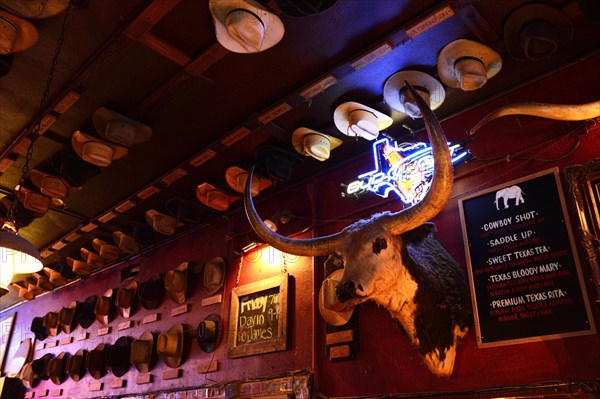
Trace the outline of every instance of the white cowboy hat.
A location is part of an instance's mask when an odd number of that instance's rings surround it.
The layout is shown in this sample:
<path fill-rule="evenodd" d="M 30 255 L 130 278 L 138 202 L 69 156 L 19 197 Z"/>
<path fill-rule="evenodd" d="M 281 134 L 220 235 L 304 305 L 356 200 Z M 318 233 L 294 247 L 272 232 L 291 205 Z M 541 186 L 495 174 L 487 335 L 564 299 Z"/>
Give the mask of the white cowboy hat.
<path fill-rule="evenodd" d="M 318 301 L 319 311 L 324 320 L 329 324 L 335 326 L 340 326 L 348 323 L 354 311 L 354 306 L 347 306 L 339 302 L 336 296 L 335 287 L 341 279 L 343 274 L 343 269 L 337 269 L 326 278 L 322 283 L 319 293 Z"/>
<path fill-rule="evenodd" d="M 65 10 L 69 5 L 69 0 L 0 0 L 0 7 L 5 9 L 14 14 L 24 18 L 40 19 L 53 16 Z"/>
<path fill-rule="evenodd" d="M 284 26 L 279 17 L 266 9 L 260 4 L 253 0 L 209 0 L 209 7 L 214 21 L 216 37 L 221 45 L 232 52 L 241 53 L 256 53 L 267 49 L 275 45 L 282 39 L 284 32 Z"/>
<path fill-rule="evenodd" d="M 38 32 L 34 25 L 29 22 L 10 13 L 0 10 L 0 56 L 25 50 L 33 46 L 38 41 Z"/>
<path fill-rule="evenodd" d="M 407 82 L 415 88 L 423 99 L 429 104 L 431 110 L 437 109 L 443 102 L 445 98 L 445 91 L 441 83 L 431 76 L 423 72 L 411 70 L 406 70 L 395 73 L 388 78 L 384 86 L 383 94 L 385 102 L 393 109 L 408 115 L 412 118 L 422 118 L 421 113 L 416 103 L 406 88 L 405 82 Z"/>
<path fill-rule="evenodd" d="M 332 136 L 307 128 L 303 127 L 296 129 L 292 135 L 292 143 L 295 150 L 299 153 L 306 156 L 311 156 L 320 161 L 324 161 L 328 159 L 330 155 L 330 151 L 336 148 L 342 144 L 342 140 Z"/>
<path fill-rule="evenodd" d="M 110 165 L 113 160 L 119 159 L 125 157 L 128 153 L 128 148 L 112 143 L 103 140 L 86 134 L 78 130 L 72 135 L 72 146 L 76 154 L 82 158 L 85 161 L 100 167 L 106 167 Z"/>
<path fill-rule="evenodd" d="M 482 87 L 487 81 L 498 73 L 502 67 L 502 60 L 499 54 L 489 47 L 478 42 L 466 39 L 458 39 L 446 45 L 441 51 L 438 57 L 438 73 L 442 82 L 451 87 L 458 88 L 464 91 L 471 91 Z"/>
<path fill-rule="evenodd" d="M 101 137 L 110 142 L 116 143 L 127 147 L 147 141 L 152 135 L 152 130 L 149 126 L 103 107 L 96 109 L 93 115 L 93 123 L 96 130 Z"/>
<path fill-rule="evenodd" d="M 344 134 L 353 137 L 361 137 L 367 140 L 373 140 L 378 137 L 380 131 L 385 129 L 392 125 L 393 121 L 389 116 L 384 114 L 379 111 L 356 102 L 345 102 L 337 107 L 334 112 L 334 122 L 336 127 Z"/>

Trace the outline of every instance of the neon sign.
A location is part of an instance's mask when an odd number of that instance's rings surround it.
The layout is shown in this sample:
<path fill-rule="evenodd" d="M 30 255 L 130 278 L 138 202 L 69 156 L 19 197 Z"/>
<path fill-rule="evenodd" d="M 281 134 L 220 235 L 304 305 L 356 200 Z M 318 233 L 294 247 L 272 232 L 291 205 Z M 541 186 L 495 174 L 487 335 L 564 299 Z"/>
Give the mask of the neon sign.
<path fill-rule="evenodd" d="M 423 143 L 406 143 L 398 144 L 389 138 L 383 138 L 373 143 L 373 152 L 375 169 L 359 175 L 357 180 L 352 182 L 346 186 L 346 191 L 342 196 L 357 196 L 366 192 L 372 192 L 382 197 L 387 198 L 390 192 L 394 192 L 406 204 L 412 205 L 420 202 L 431 186 L 433 167 L 433 158 L 430 145 Z M 448 143 L 453 164 L 466 159 L 470 153 L 459 144 L 452 145 Z"/>

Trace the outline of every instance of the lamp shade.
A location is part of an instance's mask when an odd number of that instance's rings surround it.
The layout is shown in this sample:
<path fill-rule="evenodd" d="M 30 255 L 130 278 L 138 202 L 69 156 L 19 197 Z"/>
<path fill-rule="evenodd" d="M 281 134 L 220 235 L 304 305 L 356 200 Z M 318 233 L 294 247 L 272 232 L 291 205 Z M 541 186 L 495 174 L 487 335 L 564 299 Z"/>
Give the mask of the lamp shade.
<path fill-rule="evenodd" d="M 0 231 L 0 273 L 11 273 L 15 274 L 19 273 L 23 274 L 32 273 L 40 270 L 44 267 L 41 261 L 39 252 L 34 245 L 22 237 L 8 231 Z"/>

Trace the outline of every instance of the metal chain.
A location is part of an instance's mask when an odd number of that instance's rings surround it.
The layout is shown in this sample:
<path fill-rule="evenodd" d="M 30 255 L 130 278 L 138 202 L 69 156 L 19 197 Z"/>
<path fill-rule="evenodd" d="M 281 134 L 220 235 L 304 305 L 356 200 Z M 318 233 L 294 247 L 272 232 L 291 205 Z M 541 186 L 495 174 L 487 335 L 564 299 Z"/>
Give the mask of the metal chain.
<path fill-rule="evenodd" d="M 61 29 L 54 52 L 47 78 L 46 83 L 35 119 L 33 130 L 33 134 L 30 135 L 31 139 L 27 150 L 24 163 L 19 181 L 17 192 L 21 190 L 29 173 L 29 165 L 33 155 L 34 144 L 40 135 L 41 125 L 42 118 L 46 108 L 58 61 L 64 42 L 69 18 L 72 12 L 73 7 L 70 3 L 67 8 Z M 8 221 L 14 221 L 14 216 L 17 206 L 17 199 L 16 197 L 7 213 Z"/>

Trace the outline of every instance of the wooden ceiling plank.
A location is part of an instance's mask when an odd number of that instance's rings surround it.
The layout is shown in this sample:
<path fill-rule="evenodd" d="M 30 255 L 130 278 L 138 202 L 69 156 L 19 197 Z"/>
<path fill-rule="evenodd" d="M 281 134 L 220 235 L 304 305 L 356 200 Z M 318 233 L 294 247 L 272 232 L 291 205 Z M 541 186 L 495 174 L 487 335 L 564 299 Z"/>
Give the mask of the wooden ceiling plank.
<path fill-rule="evenodd" d="M 142 36 L 148 32 L 182 0 L 155 0 L 138 15 L 135 19 L 123 32 L 123 34 L 132 40 L 138 41 Z"/>
<path fill-rule="evenodd" d="M 140 37 L 139 42 L 143 44 L 157 53 L 172 61 L 178 65 L 183 66 L 187 65 L 191 61 L 190 57 L 175 47 L 165 41 L 161 39 L 149 32 L 148 32 Z"/>

